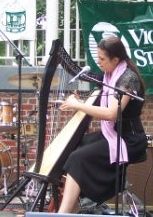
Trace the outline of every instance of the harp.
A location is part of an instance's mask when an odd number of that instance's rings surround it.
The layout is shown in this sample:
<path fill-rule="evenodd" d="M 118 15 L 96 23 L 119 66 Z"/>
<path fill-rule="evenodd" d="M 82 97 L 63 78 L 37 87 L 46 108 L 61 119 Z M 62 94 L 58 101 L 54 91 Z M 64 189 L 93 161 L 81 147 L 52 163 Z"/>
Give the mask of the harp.
<path fill-rule="evenodd" d="M 61 175 L 62 171 L 62 167 L 69 154 L 76 148 L 79 141 L 84 134 L 92 118 L 82 112 L 77 112 L 56 137 L 53 142 L 49 144 L 44 152 L 45 142 L 46 116 L 47 112 L 48 100 L 52 82 L 54 75 L 59 64 L 66 70 L 66 72 L 74 76 L 81 71 L 81 68 L 74 63 L 61 44 L 60 40 L 54 40 L 53 43 L 49 58 L 45 68 L 45 71 L 40 92 L 39 111 L 39 125 L 38 144 L 37 148 L 36 161 L 34 166 L 28 171 L 38 173 L 45 176 L 49 176 L 52 180 L 57 178 Z M 101 90 L 97 90 L 93 92 L 93 93 L 85 103 L 94 104 L 98 103 L 98 97 Z M 90 81 L 90 77 L 87 78 L 83 77 L 81 78 L 85 81 Z M 65 134 L 68 138 L 63 141 Z M 97 77 L 93 74 L 89 76 L 94 77 Z M 71 128 L 72 132 L 68 132 Z"/>
<path fill-rule="evenodd" d="M 81 68 L 74 63 L 63 47 L 59 39 L 53 41 L 51 50 L 49 54 L 49 58 L 46 65 L 43 78 L 42 79 L 42 83 L 40 91 L 39 102 L 39 118 L 38 141 L 36 159 L 35 164 L 25 173 L 20 185 L 11 197 L 7 200 L 2 209 L 6 207 L 7 205 L 29 181 L 33 178 L 40 180 L 42 184 L 35 201 L 32 206 L 31 210 L 34 210 L 40 198 L 42 199 L 39 210 L 42 210 L 44 205 L 44 198 L 48 184 L 49 183 L 56 184 L 63 173 L 62 168 L 67 158 L 72 151 L 77 148 L 78 143 L 84 134 L 91 120 L 91 117 L 80 111 L 76 112 L 72 118 L 67 124 L 64 128 L 59 134 L 45 150 L 46 117 L 47 111 L 50 89 L 51 91 L 51 84 L 57 68 L 59 64 L 70 74 L 74 76 L 81 71 Z M 99 101 L 100 90 L 96 90 L 91 97 L 87 99 L 86 103 L 91 104 L 97 104 Z M 83 75 L 82 80 L 90 82 L 90 77 L 86 79 Z M 97 78 L 97 76 L 91 73 L 90 76 L 94 78 Z M 65 134 L 68 138 L 64 141 Z M 71 132 L 72 126 L 75 126 L 72 131 Z"/>

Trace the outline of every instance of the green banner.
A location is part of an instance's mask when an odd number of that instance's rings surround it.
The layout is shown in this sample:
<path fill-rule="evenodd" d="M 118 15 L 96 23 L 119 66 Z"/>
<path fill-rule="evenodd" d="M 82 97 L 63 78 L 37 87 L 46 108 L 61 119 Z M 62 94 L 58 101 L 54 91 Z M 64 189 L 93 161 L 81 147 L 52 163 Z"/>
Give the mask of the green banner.
<path fill-rule="evenodd" d="M 99 73 L 100 71 L 97 62 L 97 43 L 103 38 L 111 34 L 119 36 L 124 44 L 126 48 L 127 52 L 129 56 L 136 64 L 145 82 L 147 94 L 153 94 L 153 2 L 112 1 L 96 0 L 78 0 L 78 5 L 80 17 L 81 25 L 83 33 L 85 49 L 87 53 L 87 59 L 88 63 L 95 72 Z"/>

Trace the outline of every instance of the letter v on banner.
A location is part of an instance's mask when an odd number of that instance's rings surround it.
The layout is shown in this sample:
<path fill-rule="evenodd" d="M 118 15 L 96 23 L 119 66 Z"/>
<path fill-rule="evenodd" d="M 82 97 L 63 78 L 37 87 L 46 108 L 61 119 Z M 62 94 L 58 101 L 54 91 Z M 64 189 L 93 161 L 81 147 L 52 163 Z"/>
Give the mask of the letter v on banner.
<path fill-rule="evenodd" d="M 0 3 L 0 28 L 7 36 L 10 40 L 35 40 L 36 19 L 36 0 L 30 0 L 30 4 L 29 5 L 29 1 L 16 0 L 12 1 L 8 0 L 1 0 Z M 6 40 L 1 34 L 0 37 L 0 41 L 4 41 Z"/>

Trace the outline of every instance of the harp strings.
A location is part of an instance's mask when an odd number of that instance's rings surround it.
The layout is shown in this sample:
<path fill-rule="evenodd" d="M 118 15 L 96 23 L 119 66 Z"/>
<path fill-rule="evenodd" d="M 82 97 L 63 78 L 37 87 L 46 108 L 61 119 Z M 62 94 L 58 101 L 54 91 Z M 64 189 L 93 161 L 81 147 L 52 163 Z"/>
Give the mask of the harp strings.
<path fill-rule="evenodd" d="M 46 142 L 50 144 L 53 139 L 57 136 L 60 131 L 66 124 L 71 117 L 73 112 L 69 111 L 62 112 L 59 108 L 61 100 L 65 100 L 71 93 L 73 91 L 68 89 L 70 89 L 68 83 L 69 79 L 67 78 L 69 77 L 68 74 L 67 69 L 62 67 L 61 65 L 58 65 L 57 70 L 57 74 L 59 75 L 56 75 L 56 71 L 54 76 L 58 76 L 58 83 L 55 89 L 51 87 L 51 88 L 49 100 L 50 105 L 49 108 L 48 113 L 50 117 L 48 121 L 47 119 L 48 125 L 47 123 L 48 129 L 48 137 L 49 135 L 48 142 Z M 65 66 L 64 63 L 63 66 Z"/>

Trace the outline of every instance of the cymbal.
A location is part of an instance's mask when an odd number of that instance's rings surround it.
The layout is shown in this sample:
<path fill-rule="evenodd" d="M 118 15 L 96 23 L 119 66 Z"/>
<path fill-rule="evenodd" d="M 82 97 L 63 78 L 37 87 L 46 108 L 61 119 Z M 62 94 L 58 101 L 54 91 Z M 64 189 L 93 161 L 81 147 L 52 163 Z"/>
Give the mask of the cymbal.
<path fill-rule="evenodd" d="M 21 87 L 28 88 L 40 87 L 42 78 L 42 75 L 44 74 L 40 73 L 34 73 L 30 72 L 32 73 L 23 73 L 21 76 Z M 9 80 L 9 83 L 15 86 L 18 86 L 19 80 L 19 75 L 14 75 L 10 77 L 9 76 L 8 82 Z"/>
<path fill-rule="evenodd" d="M 32 88 L 30 89 L 36 88 L 40 88 L 42 80 L 43 73 L 23 73 L 21 76 L 21 87 L 26 88 Z M 19 81 L 19 77 L 18 75 L 14 75 L 10 77 L 9 76 L 8 82 L 13 85 L 16 86 L 18 86 Z M 52 82 L 52 88 L 56 88 L 59 84 L 60 80 L 59 76 L 54 76 Z"/>

